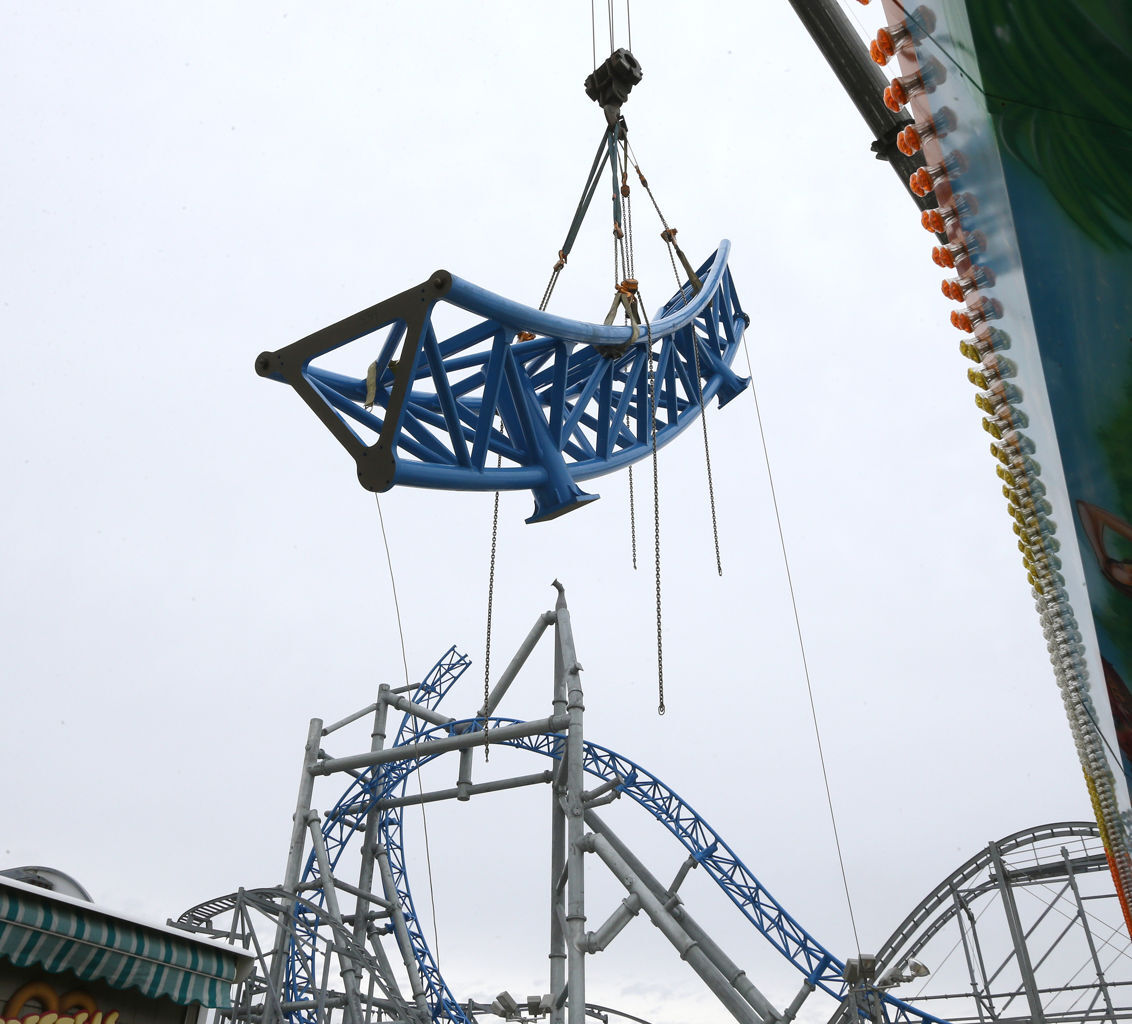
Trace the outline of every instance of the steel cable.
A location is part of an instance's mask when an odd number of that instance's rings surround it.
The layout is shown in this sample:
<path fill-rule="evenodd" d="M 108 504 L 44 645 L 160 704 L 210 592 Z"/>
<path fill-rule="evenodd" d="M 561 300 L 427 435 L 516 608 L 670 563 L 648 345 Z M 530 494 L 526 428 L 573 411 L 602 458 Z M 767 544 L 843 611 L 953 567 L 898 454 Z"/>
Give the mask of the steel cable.
<path fill-rule="evenodd" d="M 800 620 L 781 519 L 757 396 L 756 388 L 745 334 L 743 341 L 751 384 L 751 389 L 768 478 L 794 618 L 817 747 L 836 851 L 839 863 L 852 931 L 857 952 L 861 956 L 860 945 L 847 875 L 825 759 Z"/>
<path fill-rule="evenodd" d="M 375 500 L 379 516 L 379 521 L 390 579 L 403 662 L 405 685 L 410 686 L 405 642 L 395 577 L 379 495 L 375 491 Z M 423 802 L 421 806 L 422 827 L 426 860 L 436 959 L 440 960 L 437 916 L 426 811 Z M 423 786 L 418 769 L 415 773 L 419 793 L 423 796 Z"/>

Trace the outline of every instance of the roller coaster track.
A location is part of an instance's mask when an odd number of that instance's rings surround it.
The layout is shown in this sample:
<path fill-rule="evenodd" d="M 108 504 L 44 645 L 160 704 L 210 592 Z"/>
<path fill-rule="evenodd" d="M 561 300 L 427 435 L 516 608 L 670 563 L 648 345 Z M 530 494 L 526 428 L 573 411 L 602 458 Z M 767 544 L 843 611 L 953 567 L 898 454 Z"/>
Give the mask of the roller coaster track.
<path fill-rule="evenodd" d="M 841 1001 L 849 992 L 842 975 L 845 964 L 808 934 L 771 895 L 712 827 L 692 807 L 652 773 L 613 751 L 587 741 L 584 745 L 584 770 L 634 801 L 661 823 L 680 843 L 767 941 L 802 973 L 808 983 Z M 466 1024 L 471 1020 L 450 992 L 424 936 L 409 887 L 403 847 L 402 808 L 396 807 L 381 812 L 378 842 L 388 850 L 398 899 L 407 925 L 416 966 L 427 990 L 432 1019 Z M 440 754 L 381 765 L 358 776 L 323 822 L 322 831 L 331 864 L 336 864 L 353 835 L 364 832 L 368 813 L 376 802 L 402 796 L 407 778 Z M 442 657 L 411 697 L 414 703 L 435 710 L 468 665 L 468 659 L 452 648 Z M 318 975 L 313 937 L 319 922 L 312 914 L 308 929 L 313 941 L 294 944 L 287 976 L 287 998 L 297 1001 L 313 993 Z M 485 729 L 485 719 L 478 717 L 434 727 L 406 714 L 398 732 L 394 746 L 405 746 Z M 875 1003 L 887 1024 L 941 1024 L 939 1019 L 885 993 Z M 567 739 L 561 733 L 546 733 L 501 743 L 560 761 Z M 514 724 L 518 720 L 492 717 L 486 720 L 488 729 Z M 316 878 L 318 866 L 312 853 L 303 878 Z M 297 919 L 306 912 L 299 907 Z"/>
<path fill-rule="evenodd" d="M 725 405 L 748 385 L 730 369 L 749 319 L 741 308 L 727 263 L 730 245 L 725 239 L 698 272 L 701 289 L 685 284 L 648 325 L 607 326 L 562 318 L 508 300 L 441 270 L 425 282 L 275 352 L 262 353 L 255 364 L 259 375 L 290 384 L 354 459 L 362 486 L 380 492 L 397 485 L 455 490 L 493 491 L 531 488 L 536 508 L 529 522 L 550 520 L 598 497 L 582 491 L 578 483 L 628 466 L 652 452 L 653 407 L 649 375 L 655 375 L 656 446 L 666 445 L 695 420 L 702 406 L 716 396 Z M 370 354 L 354 364 L 369 371 L 350 377 L 314 365 L 312 361 L 359 340 Z M 442 305 L 457 307 L 478 318 L 468 327 L 441 339 L 434 324 L 435 310 Z"/>

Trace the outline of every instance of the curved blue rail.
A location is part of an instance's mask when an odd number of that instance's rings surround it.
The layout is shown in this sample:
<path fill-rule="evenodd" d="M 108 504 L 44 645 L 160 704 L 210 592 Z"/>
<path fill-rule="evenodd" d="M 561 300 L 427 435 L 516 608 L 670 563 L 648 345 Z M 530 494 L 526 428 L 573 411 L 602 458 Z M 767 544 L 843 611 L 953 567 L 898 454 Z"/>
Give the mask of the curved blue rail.
<path fill-rule="evenodd" d="M 840 1001 L 848 992 L 842 976 L 844 964 L 806 932 L 771 895 L 714 829 L 690 805 L 652 773 L 616 752 L 587 741 L 584 745 L 584 770 L 598 780 L 616 783 L 616 790 L 645 809 L 679 841 L 756 929 L 814 985 Z M 398 897 L 404 913 L 417 966 L 427 991 L 433 1021 L 470 1022 L 445 983 L 421 929 L 409 887 L 403 851 L 402 808 L 394 808 L 383 813 L 379 830 L 381 843 L 388 851 Z M 440 754 L 382 766 L 355 779 L 323 824 L 323 836 L 334 865 L 354 832 L 364 832 L 366 815 L 375 802 L 401 796 L 409 776 Z M 416 703 L 435 709 L 470 662 L 452 648 L 436 665 L 410 699 Z M 470 719 L 443 726 L 425 727 L 421 720 L 405 715 L 394 745 L 401 746 L 484 729 L 484 719 Z M 940 1019 L 885 993 L 880 1004 L 887 1024 L 946 1024 Z M 549 733 L 500 743 L 560 760 L 567 739 L 563 734 Z M 314 943 L 303 949 L 294 948 L 289 978 L 316 978 Z M 312 853 L 303 879 L 318 872 Z M 515 719 L 490 718 L 490 726 L 513 724 Z M 288 998 L 301 998 L 301 985 L 288 993 Z"/>
<path fill-rule="evenodd" d="M 655 378 L 656 444 L 663 447 L 685 429 L 713 396 L 725 405 L 749 383 L 730 369 L 749 319 L 741 308 L 727 264 L 730 244 L 725 240 L 698 272 L 703 287 L 695 294 L 688 283 L 660 309 L 650 327 L 608 326 L 571 320 L 513 302 L 441 270 L 425 283 L 274 353 L 263 353 L 256 362 L 259 374 L 290 383 L 354 458 L 364 487 L 381 492 L 395 485 L 461 490 L 532 489 L 536 508 L 529 522 L 550 520 L 597 497 L 583 492 L 578 483 L 629 465 L 651 453 L 653 420 L 649 376 L 650 344 Z M 314 364 L 314 360 L 362 338 L 368 347 L 357 363 L 359 376 L 345 375 Z M 471 325 L 443 339 L 434 325 L 434 310 L 443 303 L 475 316 Z"/>

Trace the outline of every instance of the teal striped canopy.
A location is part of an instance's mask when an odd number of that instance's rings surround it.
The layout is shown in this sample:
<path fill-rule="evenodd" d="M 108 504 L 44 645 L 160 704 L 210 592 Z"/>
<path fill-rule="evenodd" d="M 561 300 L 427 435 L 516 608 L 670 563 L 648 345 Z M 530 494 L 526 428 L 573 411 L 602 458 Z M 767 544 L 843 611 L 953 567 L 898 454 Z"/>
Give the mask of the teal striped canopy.
<path fill-rule="evenodd" d="M 152 998 L 165 997 L 182 1006 L 197 1002 L 208 1008 L 231 1008 L 231 986 L 248 971 L 249 954 L 163 927 L 149 926 L 123 919 L 88 904 L 0 879 L 0 955 L 19 967 L 38 967 L 48 972 L 69 972 L 86 981 L 98 981 L 118 989 L 135 989 Z"/>

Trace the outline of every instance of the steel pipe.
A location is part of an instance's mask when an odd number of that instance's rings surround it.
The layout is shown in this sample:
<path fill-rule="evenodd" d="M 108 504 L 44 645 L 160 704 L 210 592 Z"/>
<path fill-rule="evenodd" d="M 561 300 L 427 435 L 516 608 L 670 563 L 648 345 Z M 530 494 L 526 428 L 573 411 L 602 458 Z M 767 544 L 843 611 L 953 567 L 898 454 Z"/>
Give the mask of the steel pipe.
<path fill-rule="evenodd" d="M 393 694 L 388 691 L 383 691 L 382 699 L 392 707 L 437 726 L 445 726 L 451 724 L 455 719 L 441 714 L 431 709 L 415 703 L 403 696 Z"/>
<path fill-rule="evenodd" d="M 423 982 L 419 973 L 403 910 L 399 901 L 386 848 L 378 847 L 375 852 L 380 875 L 386 899 L 393 903 L 393 917 L 394 933 L 410 983 L 413 1000 L 423 1020 L 431 1019 Z"/>
<path fill-rule="evenodd" d="M 411 806 L 441 801 L 447 799 L 465 799 L 469 796 L 485 793 L 502 791 L 552 782 L 552 773 L 549 769 L 542 772 L 500 780 L 495 780 L 483 783 L 397 798 L 384 799 L 375 803 L 375 809 L 382 811 L 398 807 Z"/>
<path fill-rule="evenodd" d="M 581 842 L 581 849 L 596 853 L 627 890 L 639 898 L 642 908 L 654 923 L 735 1019 L 745 1024 L 762 1024 L 762 1019 L 710 960 L 700 946 L 682 927 L 643 881 L 618 854 L 604 836 L 590 832 Z"/>
<path fill-rule="evenodd" d="M 479 715 L 485 717 L 492 715 L 510 686 L 525 663 L 547 627 L 555 621 L 556 613 L 551 610 L 541 614 L 493 688 L 485 705 L 481 705 Z"/>
<path fill-rule="evenodd" d="M 305 847 L 306 821 L 313 793 L 314 767 L 317 761 L 320 741 L 323 734 L 323 721 L 313 717 L 309 723 L 299 787 L 293 819 L 292 831 L 282 888 L 285 892 L 277 925 L 269 973 L 268 999 L 265 1005 L 265 1024 L 272 1024 L 283 1016 L 280 1007 L 289 935 L 287 924 L 292 912 L 302 867 L 302 854 Z"/>
<path fill-rule="evenodd" d="M 567 831 L 566 935 L 567 939 L 567 1019 L 570 1024 L 585 1024 L 585 955 L 583 948 L 585 927 L 584 861 L 582 843 L 584 834 L 583 807 L 584 778 L 583 697 L 580 674 L 582 669 L 576 658 L 569 611 L 566 605 L 564 587 L 556 580 L 554 584 L 558 592 L 555 610 L 557 614 L 555 637 L 556 655 L 555 698 L 565 691 L 568 720 L 567 745 L 568 762 L 564 803 Z"/>
<path fill-rule="evenodd" d="M 308 815 L 307 825 L 311 835 L 313 849 L 318 864 L 327 914 L 333 931 L 338 935 L 340 972 L 345 990 L 347 1005 L 347 1021 L 352 1017 L 353 1024 L 364 1024 L 359 995 L 357 968 L 348 949 L 349 935 L 343 923 L 330 863 L 320 829 L 320 820 L 318 814 L 312 811 Z"/>
<path fill-rule="evenodd" d="M 583 952 L 592 953 L 603 951 L 632 919 L 639 913 L 641 906 L 639 897 L 635 894 L 630 894 L 619 905 L 603 925 L 596 932 L 587 932 L 583 938 Z"/>
<path fill-rule="evenodd" d="M 587 809 L 585 816 L 587 825 L 606 839 L 617 853 L 641 879 L 658 901 L 668 907 L 674 902 L 671 912 L 685 932 L 700 945 L 707 957 L 727 980 L 751 1006 L 759 1016 L 767 1021 L 780 1021 L 786 1016 L 779 1012 L 753 983 L 742 969 L 722 950 L 679 901 L 674 899 L 674 889 L 665 889 L 659 881 L 612 830 L 592 810 Z M 673 886 L 683 880 L 687 859 Z"/>
<path fill-rule="evenodd" d="M 421 743 L 399 746 L 379 751 L 322 760 L 309 770 L 315 775 L 328 775 L 338 771 L 345 771 L 408 760 L 412 760 L 462 749 L 523 738 L 534 735 L 560 732 L 569 726 L 570 720 L 568 716 L 553 716 L 549 718 L 530 722 L 521 722 L 491 730 L 490 736 L 485 732 L 463 733 Z"/>

